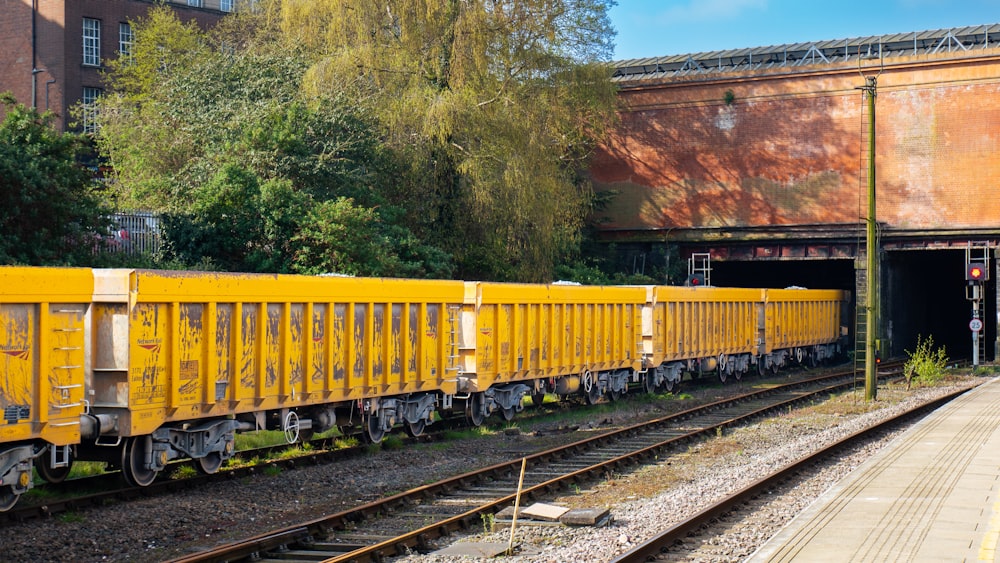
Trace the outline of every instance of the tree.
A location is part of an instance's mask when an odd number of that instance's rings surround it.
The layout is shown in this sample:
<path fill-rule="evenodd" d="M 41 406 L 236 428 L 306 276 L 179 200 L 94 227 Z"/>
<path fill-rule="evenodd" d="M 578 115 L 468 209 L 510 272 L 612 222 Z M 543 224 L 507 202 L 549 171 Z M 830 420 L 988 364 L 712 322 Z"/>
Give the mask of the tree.
<path fill-rule="evenodd" d="M 129 206 L 167 213 L 168 258 L 231 270 L 285 272 L 317 269 L 320 262 L 310 259 L 300 264 L 295 256 L 312 256 L 295 246 L 297 240 L 324 245 L 316 236 L 331 236 L 336 230 L 313 230 L 309 236 L 296 236 L 332 202 L 347 199 L 386 230 L 403 231 L 383 242 L 402 245 L 381 249 L 385 256 L 410 253 L 413 247 L 405 227 L 387 222 L 399 218 L 382 194 L 382 188 L 395 177 L 393 157 L 385 151 L 366 107 L 334 90 L 317 95 L 306 95 L 300 86 L 312 60 L 299 49 L 276 46 L 260 23 L 257 28 L 236 16 L 210 34 L 178 21 L 174 11 L 158 7 L 134 26 L 136 39 L 131 59 L 116 62 L 110 78 L 111 93 L 102 98 L 98 115 L 100 147 L 111 163 L 120 200 Z M 431 273 L 449 270 L 431 264 L 406 271 Z M 418 245 L 429 260 L 442 256 Z M 377 262 L 387 269 L 391 262 Z"/>
<path fill-rule="evenodd" d="M 615 97 L 608 64 L 614 34 L 607 17 L 610 0 L 378 0 L 317 0 L 310 2 L 274 0 L 261 3 L 260 21 L 276 22 L 287 45 L 301 46 L 315 57 L 304 86 L 316 96 L 350 84 L 359 99 L 370 99 L 378 120 L 407 173 L 388 197 L 409 210 L 409 223 L 418 234 L 448 249 L 461 259 L 464 276 L 542 281 L 551 279 L 553 263 L 576 244 L 591 190 L 583 170 L 594 143 L 613 120 Z"/>
<path fill-rule="evenodd" d="M 86 139 L 77 134 L 57 132 L 53 126 L 52 114 L 40 114 L 17 103 L 11 93 L 2 93 L 0 99 L 6 110 L 6 117 L 0 125 L 0 242 L 0 263 L 35 265 L 83 265 L 93 259 L 93 253 L 100 244 L 100 235 L 108 232 L 109 224 L 91 172 L 80 163 L 87 148 Z"/>

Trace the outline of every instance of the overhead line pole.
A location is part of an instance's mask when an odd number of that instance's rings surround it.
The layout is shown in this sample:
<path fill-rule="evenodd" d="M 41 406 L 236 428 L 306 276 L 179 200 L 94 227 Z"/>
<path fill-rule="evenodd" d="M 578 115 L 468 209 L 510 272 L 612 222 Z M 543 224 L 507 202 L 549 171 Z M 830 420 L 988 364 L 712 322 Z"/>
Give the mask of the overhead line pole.
<path fill-rule="evenodd" d="M 865 76 L 866 83 L 862 90 L 867 97 L 868 111 L 868 167 L 867 190 L 868 207 L 866 239 L 867 264 L 866 335 L 865 374 L 865 401 L 874 401 L 877 397 L 876 341 L 878 324 L 879 298 L 877 294 L 878 264 L 875 175 L 875 104 L 877 76 Z"/>

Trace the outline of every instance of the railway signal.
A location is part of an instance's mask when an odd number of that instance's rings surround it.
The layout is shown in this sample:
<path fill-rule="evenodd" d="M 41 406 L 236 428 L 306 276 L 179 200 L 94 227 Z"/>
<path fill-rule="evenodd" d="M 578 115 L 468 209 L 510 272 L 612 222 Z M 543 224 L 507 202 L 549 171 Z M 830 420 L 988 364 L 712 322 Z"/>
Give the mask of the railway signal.
<path fill-rule="evenodd" d="M 701 273 L 693 273 L 688 276 L 686 286 L 697 287 L 706 285 L 705 275 Z"/>
<path fill-rule="evenodd" d="M 975 262 L 967 263 L 966 272 L 966 280 L 970 282 L 984 282 L 987 278 L 987 269 L 985 263 Z"/>

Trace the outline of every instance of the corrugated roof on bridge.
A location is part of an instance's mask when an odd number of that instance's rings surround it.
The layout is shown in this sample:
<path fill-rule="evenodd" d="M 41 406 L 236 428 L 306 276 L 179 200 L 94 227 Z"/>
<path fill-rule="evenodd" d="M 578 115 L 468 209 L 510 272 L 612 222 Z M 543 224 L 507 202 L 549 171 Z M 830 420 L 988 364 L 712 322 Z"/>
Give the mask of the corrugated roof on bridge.
<path fill-rule="evenodd" d="M 659 79 L 689 75 L 693 76 L 781 67 L 841 63 L 862 57 L 879 56 L 887 60 L 894 57 L 942 53 L 966 53 L 974 49 L 1000 47 L 1000 23 L 959 28 L 932 30 L 833 40 L 736 49 L 616 61 L 612 63 L 615 69 L 613 80 L 621 82 Z"/>

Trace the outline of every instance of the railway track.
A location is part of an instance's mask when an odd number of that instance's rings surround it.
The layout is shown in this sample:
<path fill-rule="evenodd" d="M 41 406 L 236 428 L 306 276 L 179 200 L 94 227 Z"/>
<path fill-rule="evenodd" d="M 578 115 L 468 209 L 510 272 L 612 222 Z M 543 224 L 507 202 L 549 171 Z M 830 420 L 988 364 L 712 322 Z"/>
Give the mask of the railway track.
<path fill-rule="evenodd" d="M 614 559 L 611 563 L 639 563 L 659 560 L 669 548 L 684 541 L 727 514 L 736 512 L 758 497 L 783 485 L 814 466 L 822 463 L 844 450 L 863 443 L 871 438 L 922 416 L 965 393 L 966 389 L 938 398 L 852 434 L 820 450 L 808 455 L 722 499 L 689 518 L 657 533 L 653 537 Z"/>
<path fill-rule="evenodd" d="M 514 503 L 522 458 L 510 461 L 424 486 L 349 510 L 174 560 L 179 563 L 214 561 L 264 561 L 295 558 L 332 561 L 380 561 L 386 557 L 427 550 L 432 540 L 455 531 L 481 526 L 484 520 Z M 610 474 L 619 473 L 667 452 L 735 426 L 856 385 L 855 374 L 848 372 L 806 379 L 734 397 L 635 425 L 527 457 L 522 502 L 541 500 L 563 489 L 592 482 Z"/>
<path fill-rule="evenodd" d="M 284 458 L 280 455 L 291 446 L 286 444 L 241 450 L 235 458 L 245 460 L 260 459 L 266 462 L 239 467 L 227 468 L 215 474 L 198 474 L 186 477 L 169 477 L 171 471 L 167 470 L 151 485 L 144 487 L 136 487 L 125 484 L 119 471 L 114 471 L 52 483 L 36 485 L 36 495 L 40 494 L 40 499 L 26 498 L 10 510 L 0 513 L 0 527 L 37 518 L 45 518 L 94 506 L 101 506 L 112 501 L 150 497 L 198 487 L 212 482 L 245 478 L 267 471 L 271 468 L 288 469 L 310 465 L 318 465 L 363 456 L 369 453 L 369 445 L 338 447 L 334 444 L 337 438 L 324 438 L 310 441 L 299 445 L 307 444 L 302 455 Z M 431 441 L 438 439 L 446 432 L 460 426 L 452 419 L 436 422 L 435 430 L 415 438 L 403 438 L 404 442 Z M 188 460 L 177 462 L 177 466 L 194 464 Z"/>

